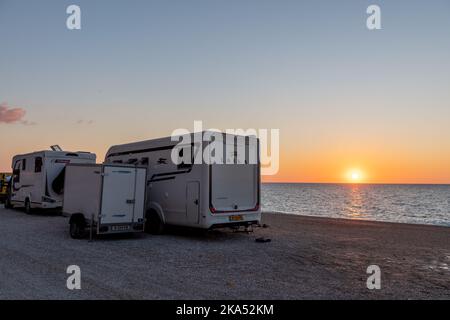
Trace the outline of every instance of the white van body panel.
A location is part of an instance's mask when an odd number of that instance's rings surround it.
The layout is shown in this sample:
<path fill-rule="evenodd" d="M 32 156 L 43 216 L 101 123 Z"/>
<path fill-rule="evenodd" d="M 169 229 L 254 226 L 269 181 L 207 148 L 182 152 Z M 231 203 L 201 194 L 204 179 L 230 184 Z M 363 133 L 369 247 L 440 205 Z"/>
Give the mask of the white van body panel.
<path fill-rule="evenodd" d="M 181 166 L 172 162 L 171 157 L 172 149 L 178 144 L 178 140 L 172 142 L 171 137 L 157 139 L 110 147 L 106 155 L 104 163 L 132 163 L 140 165 L 146 165 L 148 169 L 147 178 L 147 211 L 151 209 L 157 212 L 163 222 L 167 224 L 208 229 L 212 227 L 230 226 L 238 224 L 247 225 L 257 223 L 261 221 L 260 198 L 260 173 L 259 156 L 257 157 L 258 163 L 253 165 L 242 163 L 219 165 L 210 165 L 205 163 Z M 249 145 L 254 145 L 252 152 L 258 152 L 259 148 L 257 137 L 247 137 Z M 202 151 L 206 144 L 200 140 L 191 145 L 200 145 Z M 234 153 L 227 156 L 234 157 Z M 193 140 L 195 134 L 191 134 Z"/>
<path fill-rule="evenodd" d="M 100 165 L 95 164 L 83 165 L 69 165 L 66 168 L 65 190 L 63 202 L 63 211 L 64 215 L 70 215 L 74 213 L 81 213 L 90 218 L 94 213 L 94 218 L 97 219 L 100 208 L 101 188 L 102 178 Z"/>
<path fill-rule="evenodd" d="M 14 156 L 12 162 L 13 175 L 11 181 L 11 202 L 13 206 L 24 206 L 26 199 L 30 200 L 31 208 L 49 209 L 62 207 L 62 203 L 64 190 L 64 168 L 69 163 L 95 163 L 96 159 L 96 155 L 91 153 L 83 152 L 51 151 L 42 151 L 19 155 Z"/>

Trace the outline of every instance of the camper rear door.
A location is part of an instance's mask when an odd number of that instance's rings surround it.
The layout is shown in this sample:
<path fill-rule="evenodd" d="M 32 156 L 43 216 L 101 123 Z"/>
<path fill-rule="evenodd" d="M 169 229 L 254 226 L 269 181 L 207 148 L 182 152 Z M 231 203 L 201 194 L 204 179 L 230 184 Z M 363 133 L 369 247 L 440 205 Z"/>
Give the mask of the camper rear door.
<path fill-rule="evenodd" d="M 252 210 L 257 206 L 258 198 L 258 164 L 248 164 L 248 156 L 246 161 L 235 159 L 235 164 L 215 164 L 211 165 L 210 176 L 211 183 L 210 188 L 211 195 L 210 196 L 212 210 L 218 212 L 234 212 Z M 224 155 L 224 159 L 236 158 L 236 149 L 231 145 L 227 145 Z M 257 146 L 247 145 L 248 153 L 257 152 Z"/>

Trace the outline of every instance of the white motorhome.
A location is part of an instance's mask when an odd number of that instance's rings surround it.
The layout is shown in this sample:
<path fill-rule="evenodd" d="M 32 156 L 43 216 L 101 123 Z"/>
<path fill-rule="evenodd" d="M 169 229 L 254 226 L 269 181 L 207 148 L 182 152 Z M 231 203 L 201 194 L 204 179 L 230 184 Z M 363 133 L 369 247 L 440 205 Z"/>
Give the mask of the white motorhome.
<path fill-rule="evenodd" d="M 96 234 L 127 233 L 144 231 L 144 223 L 147 168 L 130 165 L 96 164 L 70 164 L 66 166 L 63 208 L 63 214 L 69 216 L 70 232 L 71 237 L 76 239 L 81 238 L 86 234 L 86 230 Z"/>
<path fill-rule="evenodd" d="M 26 212 L 29 213 L 35 208 L 46 209 L 53 209 L 62 207 L 62 203 L 64 190 L 65 166 L 69 163 L 95 163 L 96 159 L 96 154 L 85 152 L 73 152 L 48 150 L 13 156 L 12 164 L 13 174 L 9 186 L 10 187 L 6 205 L 8 207 L 24 207 Z"/>
<path fill-rule="evenodd" d="M 205 136 L 212 132 L 200 132 L 175 138 L 169 137 L 121 145 L 113 146 L 107 152 L 105 162 L 143 165 L 148 167 L 147 188 L 146 225 L 146 231 L 152 233 L 162 233 L 165 224 L 207 229 L 220 227 L 243 226 L 248 226 L 259 223 L 261 218 L 260 201 L 260 175 L 259 140 L 251 135 L 247 137 L 227 134 L 222 134 L 223 159 L 230 160 L 229 164 L 219 164 L 209 161 L 196 161 L 200 151 L 200 157 L 207 160 L 211 157 L 205 153 L 211 141 L 203 141 Z M 173 155 L 177 154 L 181 157 L 188 152 L 192 157 L 192 161 L 188 163 L 173 160 Z M 242 159 L 236 157 L 236 150 L 246 150 L 246 158 Z M 248 162 L 249 155 L 254 155 L 255 162 Z M 189 142 L 183 144 L 180 140 Z"/>

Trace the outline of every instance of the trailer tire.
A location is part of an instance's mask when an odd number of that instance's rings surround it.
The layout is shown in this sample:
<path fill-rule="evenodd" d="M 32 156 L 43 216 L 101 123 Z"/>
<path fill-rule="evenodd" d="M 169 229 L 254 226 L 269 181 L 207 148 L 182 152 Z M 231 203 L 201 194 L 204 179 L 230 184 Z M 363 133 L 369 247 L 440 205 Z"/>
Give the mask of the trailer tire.
<path fill-rule="evenodd" d="M 24 209 L 25 213 L 29 215 L 33 213 L 33 209 L 31 207 L 31 202 L 29 198 L 26 198 L 25 201 L 25 207 Z"/>
<path fill-rule="evenodd" d="M 73 214 L 75 215 L 71 216 L 69 224 L 70 226 L 69 230 L 71 238 L 76 239 L 82 239 L 86 234 L 86 223 L 83 215 L 81 214 Z"/>
<path fill-rule="evenodd" d="M 155 210 L 148 210 L 146 214 L 145 232 L 148 233 L 155 235 L 159 235 L 164 233 L 164 224 L 158 214 Z"/>

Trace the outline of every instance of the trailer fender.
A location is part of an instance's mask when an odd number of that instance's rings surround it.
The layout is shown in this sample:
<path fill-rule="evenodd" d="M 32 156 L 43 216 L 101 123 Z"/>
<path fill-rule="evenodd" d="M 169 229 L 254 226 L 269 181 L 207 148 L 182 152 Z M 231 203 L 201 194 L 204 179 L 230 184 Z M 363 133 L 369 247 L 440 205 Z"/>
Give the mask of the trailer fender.
<path fill-rule="evenodd" d="M 150 202 L 147 208 L 147 211 L 152 210 L 154 210 L 158 215 L 163 223 L 165 224 L 166 222 L 162 207 L 157 203 L 155 202 Z"/>

